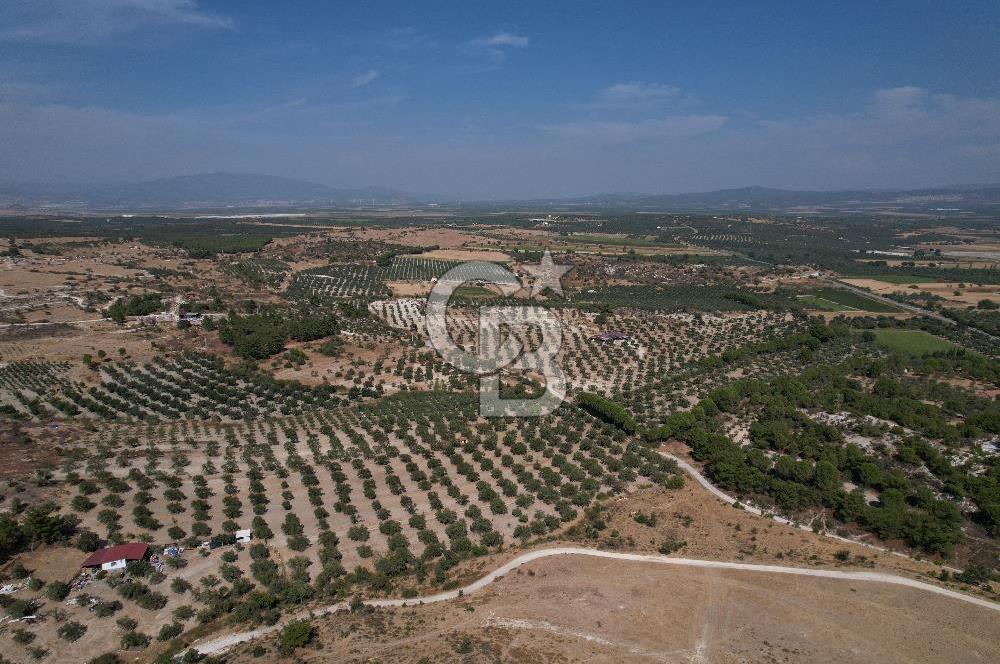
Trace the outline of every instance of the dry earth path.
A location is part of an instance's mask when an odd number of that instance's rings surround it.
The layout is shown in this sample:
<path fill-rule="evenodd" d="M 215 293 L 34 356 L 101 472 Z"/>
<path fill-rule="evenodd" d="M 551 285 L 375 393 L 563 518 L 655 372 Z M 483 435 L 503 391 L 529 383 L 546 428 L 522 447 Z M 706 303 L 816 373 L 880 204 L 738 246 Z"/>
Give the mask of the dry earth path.
<path fill-rule="evenodd" d="M 614 552 L 580 547 L 552 547 L 524 553 L 463 588 L 418 598 L 369 600 L 364 603 L 372 607 L 385 608 L 408 607 L 457 599 L 480 590 L 526 563 L 545 558 L 564 555 L 577 555 L 618 560 L 688 567 L 797 575 L 855 581 L 885 583 L 905 586 L 944 596 L 1000 612 L 1000 604 L 921 581 L 887 573 L 833 570 L 669 557 L 660 555 Z M 219 654 L 237 645 L 279 631 L 289 621 L 283 621 L 274 625 L 232 634 L 193 644 L 192 648 L 205 655 Z M 289 620 L 325 615 L 349 609 L 348 603 L 342 602 L 317 610 L 298 614 Z"/>

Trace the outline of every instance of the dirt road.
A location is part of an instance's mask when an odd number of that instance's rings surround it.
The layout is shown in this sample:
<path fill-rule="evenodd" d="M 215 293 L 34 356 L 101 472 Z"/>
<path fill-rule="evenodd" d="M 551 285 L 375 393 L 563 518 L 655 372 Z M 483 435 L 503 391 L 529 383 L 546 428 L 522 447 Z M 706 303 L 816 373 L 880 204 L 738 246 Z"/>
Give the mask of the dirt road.
<path fill-rule="evenodd" d="M 657 555 L 615 552 L 576 547 L 555 547 L 531 551 L 517 557 L 474 582 L 462 588 L 419 598 L 370 600 L 364 603 L 373 607 L 392 608 L 448 601 L 477 592 L 520 566 L 533 561 L 554 556 L 573 555 L 688 567 L 797 575 L 855 581 L 894 584 L 913 588 L 973 604 L 989 610 L 1000 611 L 1000 604 L 913 579 L 886 573 L 799 568 L 795 567 L 680 558 Z M 205 655 L 222 653 L 234 646 L 278 631 L 289 621 L 284 621 L 275 625 L 228 635 L 193 644 L 192 648 Z M 346 601 L 315 611 L 298 614 L 289 620 L 311 616 L 320 616 L 349 609 Z"/>

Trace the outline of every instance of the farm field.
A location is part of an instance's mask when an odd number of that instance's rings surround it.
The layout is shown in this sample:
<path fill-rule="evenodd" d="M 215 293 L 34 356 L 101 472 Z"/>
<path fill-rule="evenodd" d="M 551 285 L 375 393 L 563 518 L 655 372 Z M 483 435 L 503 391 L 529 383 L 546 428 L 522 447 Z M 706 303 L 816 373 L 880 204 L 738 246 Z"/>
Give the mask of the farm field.
<path fill-rule="evenodd" d="M 956 346 L 952 343 L 919 330 L 887 329 L 874 330 L 877 342 L 895 352 L 918 356 L 930 353 L 952 351 Z"/>
<path fill-rule="evenodd" d="M 714 560 L 892 572 L 991 600 L 998 599 L 998 369 L 990 305 L 955 311 L 952 326 L 819 283 L 855 259 L 850 245 L 824 254 L 821 239 L 850 234 L 833 219 L 793 225 L 778 217 L 455 214 L 444 217 L 332 216 L 257 219 L 211 216 L 74 218 L 75 237 L 66 237 L 66 223 L 48 216 L 6 219 L 0 302 L 0 569 L 0 655 L 8 661 L 158 660 L 229 633 L 265 628 L 338 602 L 355 603 L 353 612 L 308 620 L 320 647 L 294 650 L 304 662 L 331 655 L 377 659 L 404 642 L 416 661 L 480 652 L 489 657 L 587 659 L 711 656 L 718 661 L 785 651 L 836 659 L 845 652 L 820 633 L 824 617 L 836 612 L 838 629 L 865 634 L 864 607 L 878 607 L 891 623 L 923 635 L 898 639 L 914 662 L 943 653 L 930 642 L 991 652 L 974 611 L 878 587 L 843 589 L 830 580 L 777 580 L 720 571 L 631 569 L 619 561 L 539 560 L 464 600 L 399 612 L 358 610 L 358 602 L 424 596 L 456 589 L 525 552 L 557 544 Z M 427 294 L 443 275 L 467 260 L 485 261 L 490 271 L 456 287 L 442 326 L 449 343 L 471 357 L 503 339 L 526 352 L 557 340 L 549 355 L 487 371 L 502 400 L 535 399 L 559 379 L 565 391 L 552 411 L 524 417 L 483 410 L 484 378 L 445 354 Z M 81 570 L 87 556 L 119 546 L 148 547 L 118 570 Z M 236 662 L 278 658 L 273 635 L 213 656 Z M 747 609 L 791 596 L 806 609 L 775 614 Z M 545 322 L 481 319 L 485 312 L 528 310 Z M 749 635 L 744 641 L 727 638 L 720 615 L 737 616 Z M 951 631 L 925 628 L 934 612 L 966 622 Z M 985 270 L 964 292 L 996 282 Z M 747 509 L 720 502 L 704 483 Z M 669 587 L 685 601 L 664 607 Z M 886 230 L 882 247 L 899 241 Z"/>
<path fill-rule="evenodd" d="M 943 282 L 919 279 L 914 281 L 891 281 L 884 279 L 854 278 L 856 279 L 845 279 L 846 282 L 882 295 L 898 295 L 924 297 L 929 300 L 939 301 L 950 307 L 963 308 L 976 305 L 985 300 L 1000 302 L 1000 286 L 993 284 L 981 284 L 961 282 Z"/>
<path fill-rule="evenodd" d="M 856 282 L 852 280 L 857 280 L 857 285 L 866 285 L 865 281 L 877 281 L 892 284 L 903 285 L 932 283 L 936 280 L 933 277 L 909 274 L 888 274 L 886 275 L 881 275 L 876 279 L 868 279 L 863 275 L 848 275 L 844 280 L 851 284 Z"/>
<path fill-rule="evenodd" d="M 833 311 L 863 311 L 875 313 L 892 313 L 899 310 L 891 306 L 865 297 L 849 291 L 833 288 L 824 288 L 815 290 L 805 295 L 800 296 L 800 300 L 815 304 L 819 308 L 826 308 L 833 307 Z"/>
<path fill-rule="evenodd" d="M 1000 664 L 1000 88 L 996 73 L 1000 2 L 972 1 L 946 12 L 928 3 L 851 3 L 784 10 L 732 2 L 706 10 L 694 3 L 298 3 L 288 12 L 264 0 L 0 0 L 0 664 L 642 664 Z"/>
<path fill-rule="evenodd" d="M 859 309 L 822 297 L 815 295 L 799 295 L 796 299 L 812 308 L 830 311 L 859 311 Z"/>

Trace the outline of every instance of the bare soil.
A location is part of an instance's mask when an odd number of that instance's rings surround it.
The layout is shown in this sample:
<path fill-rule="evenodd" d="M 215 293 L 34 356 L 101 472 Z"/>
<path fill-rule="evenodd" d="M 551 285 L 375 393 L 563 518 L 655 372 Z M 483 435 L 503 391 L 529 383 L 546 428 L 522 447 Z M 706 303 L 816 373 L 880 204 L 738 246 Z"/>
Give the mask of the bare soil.
<path fill-rule="evenodd" d="M 453 603 L 358 614 L 338 614 L 319 620 L 316 643 L 295 653 L 296 662 L 362 661 L 569 662 L 819 662 L 988 662 L 1000 657 L 1000 645 L 995 641 L 995 612 L 913 590 L 876 584 L 726 571 L 658 567 L 652 564 L 564 557 L 537 561 L 496 582 L 488 591 Z M 259 642 L 267 649 L 263 658 L 251 655 L 255 644 L 242 645 L 226 659 L 232 662 L 278 661 L 273 638 Z"/>

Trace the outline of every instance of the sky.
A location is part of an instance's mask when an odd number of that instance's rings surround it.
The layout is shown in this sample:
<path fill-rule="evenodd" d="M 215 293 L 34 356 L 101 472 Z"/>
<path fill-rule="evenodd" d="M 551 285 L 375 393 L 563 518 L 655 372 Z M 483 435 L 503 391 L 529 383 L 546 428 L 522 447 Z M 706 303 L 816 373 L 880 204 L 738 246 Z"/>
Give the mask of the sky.
<path fill-rule="evenodd" d="M 902 188 L 1000 181 L 1000 2 L 929 2 L 605 2 L 378 2 L 219 0 L 0 0 L 0 180 L 39 182 L 114 182 L 221 171 L 281 175 L 342 187 L 374 186 L 479 199 L 568 196 L 615 192 L 678 193 L 757 185 L 797 189 Z"/>

